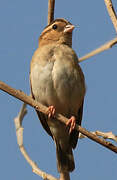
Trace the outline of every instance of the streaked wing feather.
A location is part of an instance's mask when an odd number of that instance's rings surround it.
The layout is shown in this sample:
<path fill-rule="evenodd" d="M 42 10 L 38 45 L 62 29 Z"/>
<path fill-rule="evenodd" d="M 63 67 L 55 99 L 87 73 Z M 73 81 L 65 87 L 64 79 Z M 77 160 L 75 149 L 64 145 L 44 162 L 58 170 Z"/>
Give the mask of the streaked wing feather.
<path fill-rule="evenodd" d="M 74 150 L 75 146 L 76 147 L 78 140 L 79 132 L 77 130 L 73 130 L 70 135 L 70 144 Z M 78 115 L 76 120 L 76 124 L 79 125 L 81 125 L 82 118 L 83 112 L 83 107 L 84 99 L 81 105 L 81 106 L 78 111 Z"/>
<path fill-rule="evenodd" d="M 46 115 L 43 113 L 36 110 L 38 117 L 43 127 L 48 134 L 53 138 L 53 136 L 47 123 L 47 115 Z"/>

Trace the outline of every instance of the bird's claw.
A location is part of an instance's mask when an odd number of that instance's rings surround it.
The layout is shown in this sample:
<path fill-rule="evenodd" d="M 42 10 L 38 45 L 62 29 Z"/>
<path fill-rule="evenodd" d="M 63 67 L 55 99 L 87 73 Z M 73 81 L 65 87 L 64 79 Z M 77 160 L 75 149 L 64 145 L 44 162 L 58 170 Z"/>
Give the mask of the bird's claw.
<path fill-rule="evenodd" d="M 55 107 L 53 106 L 49 106 L 48 109 L 48 116 L 49 118 L 54 117 L 55 113 Z"/>
<path fill-rule="evenodd" d="M 73 116 L 67 121 L 66 126 L 70 126 L 69 133 L 70 134 L 74 129 L 76 124 L 76 120 L 75 116 Z"/>

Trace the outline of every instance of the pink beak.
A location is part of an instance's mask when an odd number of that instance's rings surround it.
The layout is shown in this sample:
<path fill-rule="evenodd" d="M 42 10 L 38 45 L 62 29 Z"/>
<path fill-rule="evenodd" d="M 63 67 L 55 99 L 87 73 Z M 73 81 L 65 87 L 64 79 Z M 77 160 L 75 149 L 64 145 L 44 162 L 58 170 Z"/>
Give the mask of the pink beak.
<path fill-rule="evenodd" d="M 67 32 L 70 32 L 71 33 L 75 27 L 74 25 L 66 25 L 65 29 L 64 30 L 65 34 Z"/>

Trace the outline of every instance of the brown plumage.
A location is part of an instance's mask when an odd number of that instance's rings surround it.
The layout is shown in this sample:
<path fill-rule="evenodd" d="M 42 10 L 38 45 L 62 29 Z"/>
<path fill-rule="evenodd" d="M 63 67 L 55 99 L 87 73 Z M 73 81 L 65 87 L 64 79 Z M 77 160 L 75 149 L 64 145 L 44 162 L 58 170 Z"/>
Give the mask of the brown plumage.
<path fill-rule="evenodd" d="M 44 105 L 53 107 L 49 109 L 49 117 L 41 112 L 37 112 L 39 118 L 43 127 L 47 132 L 53 139 L 56 145 L 57 162 L 58 170 L 61 174 L 61 172 L 67 173 L 73 171 L 75 167 L 73 155 L 72 151 L 76 146 L 78 139 L 78 132 L 74 129 L 75 123 L 71 120 L 75 119 L 77 124 L 81 125 L 82 116 L 83 110 L 83 104 L 85 93 L 85 82 L 83 73 L 78 63 L 78 59 L 76 54 L 71 47 L 72 45 L 72 33 L 74 26 L 69 22 L 64 19 L 57 19 L 46 27 L 40 36 L 39 41 L 39 46 L 32 57 L 30 73 L 31 90 L 33 98 L 40 102 Z M 70 119 L 67 126 L 66 126 L 53 117 L 54 109 L 58 113 L 60 113 Z"/>

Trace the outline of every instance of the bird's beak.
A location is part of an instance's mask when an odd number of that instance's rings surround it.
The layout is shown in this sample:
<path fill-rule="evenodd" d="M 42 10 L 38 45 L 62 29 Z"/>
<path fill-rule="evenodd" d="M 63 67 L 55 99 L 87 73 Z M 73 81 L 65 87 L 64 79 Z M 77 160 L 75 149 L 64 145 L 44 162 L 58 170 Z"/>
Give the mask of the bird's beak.
<path fill-rule="evenodd" d="M 64 33 L 69 32 L 71 33 L 75 27 L 74 25 L 66 25 L 64 31 Z"/>

